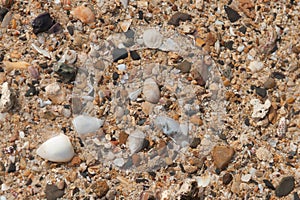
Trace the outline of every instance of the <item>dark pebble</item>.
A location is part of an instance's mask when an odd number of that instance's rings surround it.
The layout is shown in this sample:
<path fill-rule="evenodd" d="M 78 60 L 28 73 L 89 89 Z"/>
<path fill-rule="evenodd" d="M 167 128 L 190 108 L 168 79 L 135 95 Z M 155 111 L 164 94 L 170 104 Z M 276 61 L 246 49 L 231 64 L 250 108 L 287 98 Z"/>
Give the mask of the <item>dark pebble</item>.
<path fill-rule="evenodd" d="M 0 53 L 0 62 L 2 62 L 4 58 L 5 54 L 2 50 Z"/>
<path fill-rule="evenodd" d="M 172 16 L 168 22 L 169 25 L 179 26 L 180 25 L 180 21 L 185 21 L 193 19 L 191 17 L 191 15 L 185 13 L 179 12 L 178 12 L 176 13 Z"/>
<path fill-rule="evenodd" d="M 73 196 L 77 193 L 81 192 L 80 191 L 78 187 L 75 187 L 72 192 Z"/>
<path fill-rule="evenodd" d="M 233 178 L 231 174 L 230 173 L 226 173 L 226 175 L 225 173 L 222 179 L 223 180 L 223 184 L 227 185 L 231 182 Z"/>
<path fill-rule="evenodd" d="M 8 9 L 6 8 L 0 8 L 0 22 L 2 22 L 4 18 L 8 11 Z"/>
<path fill-rule="evenodd" d="M 275 188 L 272 183 L 268 180 L 264 179 L 263 181 L 267 188 L 272 189 L 270 190 L 275 190 Z"/>
<path fill-rule="evenodd" d="M 275 194 L 277 197 L 281 197 L 286 196 L 294 189 L 295 185 L 295 180 L 293 176 L 290 176 L 286 177 L 282 178 L 282 179 L 277 187 L 276 186 Z"/>
<path fill-rule="evenodd" d="M 67 29 L 70 35 L 73 36 L 74 32 L 74 26 L 67 26 Z"/>
<path fill-rule="evenodd" d="M 127 38 L 134 38 L 135 32 L 132 30 L 130 29 L 128 30 L 124 33 Z"/>
<path fill-rule="evenodd" d="M 144 11 L 140 10 L 138 12 L 138 19 L 142 20 L 143 18 L 143 12 Z"/>
<path fill-rule="evenodd" d="M 8 167 L 7 172 L 10 173 L 16 172 L 16 167 L 15 163 L 11 162 Z"/>
<path fill-rule="evenodd" d="M 137 178 L 136 181 L 136 183 L 147 183 L 150 181 L 148 179 L 142 178 Z"/>
<path fill-rule="evenodd" d="M 245 26 L 243 26 L 239 28 L 239 31 L 244 34 L 246 33 L 247 29 Z"/>
<path fill-rule="evenodd" d="M 49 200 L 55 200 L 59 198 L 63 197 L 64 193 L 64 190 L 57 189 L 59 188 L 55 185 L 51 184 L 52 185 L 47 184 L 45 189 L 46 199 Z"/>
<path fill-rule="evenodd" d="M 139 54 L 135 51 L 130 51 L 130 55 L 133 60 L 140 60 L 141 58 Z"/>
<path fill-rule="evenodd" d="M 229 42 L 225 42 L 224 47 L 225 47 L 230 50 L 233 50 L 233 46 L 234 42 L 232 41 L 227 41 Z"/>
<path fill-rule="evenodd" d="M 55 23 L 48 31 L 49 34 L 53 34 L 62 33 L 63 32 L 63 28 L 61 24 L 57 23 Z"/>
<path fill-rule="evenodd" d="M 43 13 L 39 15 L 33 20 L 32 25 L 33 29 L 33 33 L 36 34 L 48 31 L 53 25 L 54 24 L 54 20 L 51 17 L 49 13 Z"/>
<path fill-rule="evenodd" d="M 32 180 L 33 179 L 29 178 L 26 183 L 26 186 L 28 186 L 32 184 Z"/>
<path fill-rule="evenodd" d="M 113 62 L 117 62 L 119 60 L 124 59 L 128 57 L 128 53 L 126 49 L 124 48 L 119 49 L 121 48 L 116 48 L 112 51 L 113 61 Z"/>
<path fill-rule="evenodd" d="M 285 75 L 283 73 L 279 72 L 273 72 L 272 75 L 274 78 L 279 79 L 284 79 L 285 77 Z"/>
<path fill-rule="evenodd" d="M 297 192 L 294 192 L 294 200 L 300 200 L 300 198 Z"/>
<path fill-rule="evenodd" d="M 57 69 L 56 74 L 58 74 L 61 81 L 65 83 L 69 83 L 75 80 L 77 72 L 77 68 L 69 66 L 63 63 L 63 64 L 60 65 L 58 71 Z"/>
<path fill-rule="evenodd" d="M 112 76 L 113 80 L 117 80 L 119 78 L 119 74 L 116 72 L 114 72 Z"/>
<path fill-rule="evenodd" d="M 193 148 L 195 148 L 200 144 L 201 140 L 200 138 L 193 138 L 192 142 L 190 143 L 190 147 Z"/>
<path fill-rule="evenodd" d="M 29 85 L 29 89 L 26 91 L 25 96 L 25 97 L 34 96 L 39 94 L 39 92 L 34 85 Z"/>
<path fill-rule="evenodd" d="M 148 174 L 154 179 L 156 176 L 156 172 L 152 171 L 149 171 Z"/>
<path fill-rule="evenodd" d="M 246 126 L 250 126 L 250 121 L 248 117 L 246 117 L 244 122 Z"/>
<path fill-rule="evenodd" d="M 257 95 L 262 96 L 260 97 L 265 98 L 267 95 L 267 90 L 264 88 L 256 87 L 255 90 Z"/>
<path fill-rule="evenodd" d="M 191 69 L 192 65 L 192 63 L 185 60 L 184 61 L 176 66 L 177 70 L 178 69 L 183 73 L 189 73 Z"/>
<path fill-rule="evenodd" d="M 235 22 L 241 18 L 241 17 L 238 13 L 238 12 L 228 6 L 225 5 L 224 8 L 228 18 L 230 21 L 231 22 Z"/>

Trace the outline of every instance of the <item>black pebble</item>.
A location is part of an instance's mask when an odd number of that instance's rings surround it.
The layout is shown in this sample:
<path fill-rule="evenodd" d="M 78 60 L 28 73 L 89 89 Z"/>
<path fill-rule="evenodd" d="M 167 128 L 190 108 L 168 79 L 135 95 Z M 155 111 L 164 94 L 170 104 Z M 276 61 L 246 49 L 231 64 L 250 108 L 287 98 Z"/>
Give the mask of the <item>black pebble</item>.
<path fill-rule="evenodd" d="M 141 58 L 137 52 L 135 51 L 130 51 L 130 55 L 133 60 L 140 60 Z"/>
<path fill-rule="evenodd" d="M 275 188 L 272 183 L 268 180 L 264 179 L 263 182 L 265 183 L 266 187 L 272 190 L 275 190 Z"/>
<path fill-rule="evenodd" d="M 277 187 L 276 186 L 275 194 L 277 197 L 281 197 L 286 196 L 294 189 L 295 185 L 295 178 L 291 176 L 286 177 L 282 178 L 282 179 Z"/>
<path fill-rule="evenodd" d="M 70 35 L 73 36 L 74 32 L 74 26 L 67 26 L 67 29 Z"/>
<path fill-rule="evenodd" d="M 140 10 L 138 12 L 138 19 L 142 20 L 143 18 L 143 12 L 144 11 Z"/>
<path fill-rule="evenodd" d="M 225 5 L 224 8 L 228 18 L 230 21 L 231 22 L 235 22 L 241 18 L 241 17 L 238 13 L 238 12 L 228 6 Z"/>
<path fill-rule="evenodd" d="M 8 9 L 6 8 L 0 8 L 0 22 L 2 22 L 4 18 L 8 11 Z"/>
<path fill-rule="evenodd" d="M 179 26 L 180 25 L 180 21 L 185 21 L 193 19 L 191 17 L 191 15 L 185 13 L 179 12 L 178 12 L 176 13 L 172 16 L 168 22 L 169 25 Z"/>
<path fill-rule="evenodd" d="M 243 26 L 239 28 L 239 31 L 244 34 L 246 33 L 247 28 L 244 26 Z"/>
<path fill-rule="evenodd" d="M 193 148 L 195 148 L 200 144 L 201 140 L 200 138 L 196 137 L 197 138 L 193 138 L 192 142 L 190 143 L 190 147 Z"/>
<path fill-rule="evenodd" d="M 29 85 L 29 89 L 26 91 L 25 96 L 25 97 L 34 96 L 39 94 L 39 92 L 33 85 Z"/>
<path fill-rule="evenodd" d="M 233 178 L 231 174 L 229 173 L 227 173 L 223 176 L 222 181 L 223 179 L 223 184 L 227 185 L 231 182 Z"/>
<path fill-rule="evenodd" d="M 116 72 L 114 72 L 112 76 L 113 80 L 117 80 L 119 78 L 119 74 Z"/>
<path fill-rule="evenodd" d="M 246 126 L 250 126 L 250 121 L 248 117 L 246 117 L 244 122 Z"/>
<path fill-rule="evenodd" d="M 39 15 L 33 20 L 32 25 L 33 29 L 33 33 L 36 34 L 48 31 L 52 26 L 54 24 L 54 20 L 51 17 L 49 13 L 43 13 Z"/>
<path fill-rule="evenodd" d="M 10 173 L 12 173 L 16 171 L 16 167 L 15 163 L 11 162 L 9 165 L 7 172 Z"/>
<path fill-rule="evenodd" d="M 267 94 L 267 90 L 264 88 L 256 87 L 255 90 L 257 95 L 262 96 L 260 97 L 265 98 Z"/>
<path fill-rule="evenodd" d="M 128 57 L 128 53 L 126 49 L 124 48 L 115 48 L 112 53 L 113 58 L 113 62 L 117 62 L 119 60 L 124 59 Z"/>
<path fill-rule="evenodd" d="M 4 58 L 5 54 L 5 53 L 1 51 L 0 54 L 0 62 L 2 62 Z"/>
<path fill-rule="evenodd" d="M 283 73 L 279 72 L 273 72 L 272 75 L 274 78 L 279 79 L 284 79 L 285 77 L 285 75 Z"/>
<path fill-rule="evenodd" d="M 233 46 L 234 42 L 232 41 L 227 41 L 229 42 L 225 42 L 224 46 L 228 49 L 231 50 L 233 50 Z"/>

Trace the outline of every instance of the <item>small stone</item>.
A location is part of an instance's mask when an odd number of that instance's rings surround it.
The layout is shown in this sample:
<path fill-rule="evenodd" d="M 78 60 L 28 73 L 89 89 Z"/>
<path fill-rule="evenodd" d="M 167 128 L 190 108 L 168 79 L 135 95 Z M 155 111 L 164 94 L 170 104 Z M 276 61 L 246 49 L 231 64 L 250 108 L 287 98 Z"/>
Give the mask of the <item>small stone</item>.
<path fill-rule="evenodd" d="M 247 29 L 245 26 L 243 26 L 239 28 L 239 31 L 244 34 L 246 33 Z"/>
<path fill-rule="evenodd" d="M 199 118 L 201 117 L 197 115 L 193 115 L 192 117 L 191 115 L 190 122 L 196 125 L 201 126 L 203 125 L 203 121 Z"/>
<path fill-rule="evenodd" d="M 135 166 L 139 166 L 141 161 L 141 157 L 137 154 L 133 154 L 132 157 L 132 162 Z"/>
<path fill-rule="evenodd" d="M 64 63 L 62 63 L 61 65 L 60 63 L 58 70 L 55 71 L 55 73 L 59 75 L 60 81 L 64 82 L 65 83 L 69 83 L 75 80 L 77 72 L 77 68 L 75 67 L 70 66 Z"/>
<path fill-rule="evenodd" d="M 162 44 L 163 40 L 163 36 L 155 29 L 150 29 L 146 30 L 143 34 L 143 40 L 146 47 L 149 48 L 155 49 L 160 47 Z"/>
<path fill-rule="evenodd" d="M 228 41 L 224 43 L 224 47 L 225 47 L 230 50 L 233 50 L 233 47 L 234 41 Z"/>
<path fill-rule="evenodd" d="M 231 191 L 236 194 L 238 194 L 240 191 L 240 183 L 241 185 L 240 179 L 240 175 L 238 174 L 236 174 L 233 180 L 233 182 L 231 186 Z"/>
<path fill-rule="evenodd" d="M 6 112 L 10 110 L 14 105 L 15 101 L 15 96 L 13 92 L 9 87 L 7 82 L 6 82 L 2 84 L 1 94 L 0 103 L 0 113 L 2 112 Z"/>
<path fill-rule="evenodd" d="M 5 16 L 8 12 L 9 10 L 6 8 L 4 8 L 0 7 L 0 22 L 2 22 Z"/>
<path fill-rule="evenodd" d="M 116 48 L 112 51 L 113 61 L 113 62 L 117 62 L 119 60 L 124 59 L 128 57 L 128 53 L 126 49 L 124 48 Z"/>
<path fill-rule="evenodd" d="M 190 142 L 190 147 L 193 148 L 197 148 L 197 146 L 201 143 L 201 139 L 197 137 L 195 139 L 194 137 L 191 143 Z"/>
<path fill-rule="evenodd" d="M 185 13 L 179 12 L 178 12 L 173 15 L 172 16 L 168 22 L 169 25 L 179 26 L 180 25 L 180 21 L 185 21 L 193 19 L 191 17 L 191 15 Z"/>
<path fill-rule="evenodd" d="M 261 70 L 264 66 L 264 63 L 259 61 L 254 61 L 256 60 L 252 61 L 251 61 L 249 65 L 249 70 L 250 68 L 251 72 L 257 72 Z"/>
<path fill-rule="evenodd" d="M 33 20 L 32 25 L 33 29 L 33 33 L 36 34 L 48 31 L 53 25 L 54 24 L 54 20 L 51 18 L 50 14 L 46 12 L 39 15 Z"/>
<path fill-rule="evenodd" d="M 106 181 L 97 181 L 97 182 L 91 185 L 91 189 L 95 192 L 98 197 L 100 198 L 104 197 L 109 190 L 109 187 Z"/>
<path fill-rule="evenodd" d="M 276 83 L 274 79 L 273 78 L 269 78 L 265 81 L 264 86 L 264 88 L 267 89 L 271 89 L 275 87 L 276 85 Z"/>
<path fill-rule="evenodd" d="M 59 188 L 55 185 L 53 184 L 49 185 L 51 184 L 47 184 L 45 189 L 46 199 L 49 200 L 55 200 L 59 198 L 63 197 L 64 193 L 64 190 L 57 189 Z"/>
<path fill-rule="evenodd" d="M 141 58 L 137 52 L 135 51 L 130 51 L 130 55 L 133 60 L 140 60 Z"/>
<path fill-rule="evenodd" d="M 242 17 L 238 14 L 239 13 L 230 7 L 225 5 L 224 8 L 228 18 L 232 23 L 235 22 L 241 18 Z"/>
<path fill-rule="evenodd" d="M 223 170 L 224 169 L 227 167 L 234 154 L 234 149 L 232 147 L 228 146 L 215 146 L 212 151 L 212 157 L 214 161 L 215 166 L 219 169 Z"/>
<path fill-rule="evenodd" d="M 16 166 L 14 162 L 11 162 L 8 167 L 7 172 L 10 173 L 16 172 Z"/>
<path fill-rule="evenodd" d="M 63 90 L 61 90 L 61 88 L 59 84 L 60 83 L 55 82 L 55 83 L 50 84 L 45 87 L 46 94 L 48 98 L 53 102 L 51 103 L 57 104 L 61 104 L 65 99 L 65 94 Z"/>
<path fill-rule="evenodd" d="M 232 181 L 233 177 L 230 173 L 226 173 L 226 175 L 225 173 L 222 179 L 223 183 L 223 184 L 227 185 Z"/>
<path fill-rule="evenodd" d="M 251 105 L 253 105 L 253 109 L 252 118 L 258 118 L 263 119 L 265 117 L 269 110 L 271 106 L 271 103 L 269 99 L 267 99 L 263 105 L 262 103 L 261 105 L 260 100 L 256 99 L 252 99 L 250 102 Z"/>
<path fill-rule="evenodd" d="M 66 185 L 64 181 L 60 181 L 57 183 L 57 187 L 59 190 L 63 190 L 65 188 L 65 184 Z"/>
<path fill-rule="evenodd" d="M 300 45 L 293 45 L 292 48 L 292 52 L 298 54 L 300 53 Z M 1 15 L 0 18 L 1 19 Z M 2 20 L 0 20 L 0 21 L 1 21 Z"/>
<path fill-rule="evenodd" d="M 264 147 L 259 147 L 256 151 L 256 155 L 259 160 L 264 161 L 271 162 L 273 158 L 273 157 L 269 150 Z"/>
<path fill-rule="evenodd" d="M 77 7 L 71 11 L 71 14 L 75 16 L 74 17 L 80 20 L 81 22 L 86 23 L 91 23 L 95 21 L 95 15 L 92 10 L 89 7 L 82 5 Z"/>
<path fill-rule="evenodd" d="M 282 179 L 277 187 L 276 186 L 275 194 L 277 197 L 281 197 L 286 196 L 295 188 L 295 178 L 293 176 L 290 176 L 286 177 L 282 178 Z"/>
<path fill-rule="evenodd" d="M 127 139 L 129 135 L 127 134 L 123 131 L 121 131 L 119 137 L 119 142 L 122 146 L 122 144 L 126 144 Z"/>
<path fill-rule="evenodd" d="M 256 87 L 255 90 L 257 95 L 262 96 L 260 97 L 265 98 L 267 96 L 267 92 L 265 88 Z"/>
<path fill-rule="evenodd" d="M 195 166 L 185 165 L 184 168 L 185 172 L 186 172 L 190 174 L 194 174 L 193 173 L 197 172 L 198 168 L 199 167 Z"/>
<path fill-rule="evenodd" d="M 245 182 L 249 182 L 251 178 L 251 174 L 246 174 L 241 176 L 241 181 Z"/>
<path fill-rule="evenodd" d="M 160 98 L 160 92 L 159 88 L 157 84 L 152 78 L 149 78 L 144 81 L 143 92 L 143 93 L 145 100 L 149 102 L 154 104 L 158 103 L 158 102 Z"/>
<path fill-rule="evenodd" d="M 72 159 L 70 164 L 72 165 L 70 166 L 79 166 L 81 164 L 81 160 L 79 156 L 74 156 Z"/>
<path fill-rule="evenodd" d="M 268 180 L 264 179 L 263 182 L 265 183 L 266 187 L 272 190 L 275 190 L 275 188 L 272 183 Z"/>
<path fill-rule="evenodd" d="M 182 73 L 189 73 L 191 69 L 192 65 L 192 63 L 185 60 L 184 61 L 176 66 L 177 69 L 181 70 Z"/>
<path fill-rule="evenodd" d="M 279 72 L 274 72 L 272 73 L 272 77 L 273 77 L 280 80 L 285 78 L 285 75 L 283 73 Z"/>

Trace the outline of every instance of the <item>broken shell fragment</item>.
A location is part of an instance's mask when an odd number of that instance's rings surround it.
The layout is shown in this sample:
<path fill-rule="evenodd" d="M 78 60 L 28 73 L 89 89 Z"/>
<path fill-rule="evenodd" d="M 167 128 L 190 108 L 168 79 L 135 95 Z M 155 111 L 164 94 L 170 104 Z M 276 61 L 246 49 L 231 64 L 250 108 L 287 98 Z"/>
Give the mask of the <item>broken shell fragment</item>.
<path fill-rule="evenodd" d="M 80 20 L 81 22 L 86 23 L 91 23 L 95 21 L 95 16 L 91 9 L 86 6 L 82 5 L 80 6 L 79 6 L 72 10 L 71 14 L 75 16 L 74 17 Z"/>
<path fill-rule="evenodd" d="M 84 135 L 84 134 L 96 132 L 103 124 L 104 122 L 105 121 L 94 117 L 93 117 L 82 115 L 78 115 L 80 116 L 75 117 L 72 122 L 74 127 L 76 131 L 79 135 Z"/>
<path fill-rule="evenodd" d="M 68 162 L 73 158 L 74 154 L 74 150 L 72 145 L 69 139 L 66 135 L 62 134 L 53 137 L 44 142 L 36 151 L 37 155 L 38 155 L 44 159 L 54 162 Z"/>
<path fill-rule="evenodd" d="M 13 106 L 15 101 L 15 96 L 11 89 L 8 87 L 8 83 L 6 82 L 2 84 L 1 96 L 0 103 L 0 112 L 6 112 L 10 110 Z"/>
<path fill-rule="evenodd" d="M 258 118 L 263 119 L 266 115 L 268 113 L 270 106 L 271 108 L 271 104 L 270 100 L 267 99 L 264 104 L 261 104 L 259 99 L 252 99 L 249 103 L 253 105 L 253 109 L 252 118 Z"/>
<path fill-rule="evenodd" d="M 128 144 L 131 155 L 140 151 L 143 147 L 145 136 L 145 135 L 142 131 L 136 130 L 136 131 L 130 134 L 128 138 Z"/>

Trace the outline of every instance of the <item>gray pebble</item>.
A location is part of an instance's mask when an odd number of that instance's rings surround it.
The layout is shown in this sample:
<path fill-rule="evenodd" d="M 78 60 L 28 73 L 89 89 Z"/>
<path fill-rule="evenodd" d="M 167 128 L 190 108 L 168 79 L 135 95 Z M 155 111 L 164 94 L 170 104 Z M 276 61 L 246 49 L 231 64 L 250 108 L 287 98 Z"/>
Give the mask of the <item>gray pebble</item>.
<path fill-rule="evenodd" d="M 286 196 L 294 189 L 295 185 L 295 178 L 293 176 L 290 176 L 286 177 L 282 178 L 282 179 L 277 187 L 276 186 L 275 194 L 277 197 L 281 197 Z"/>

